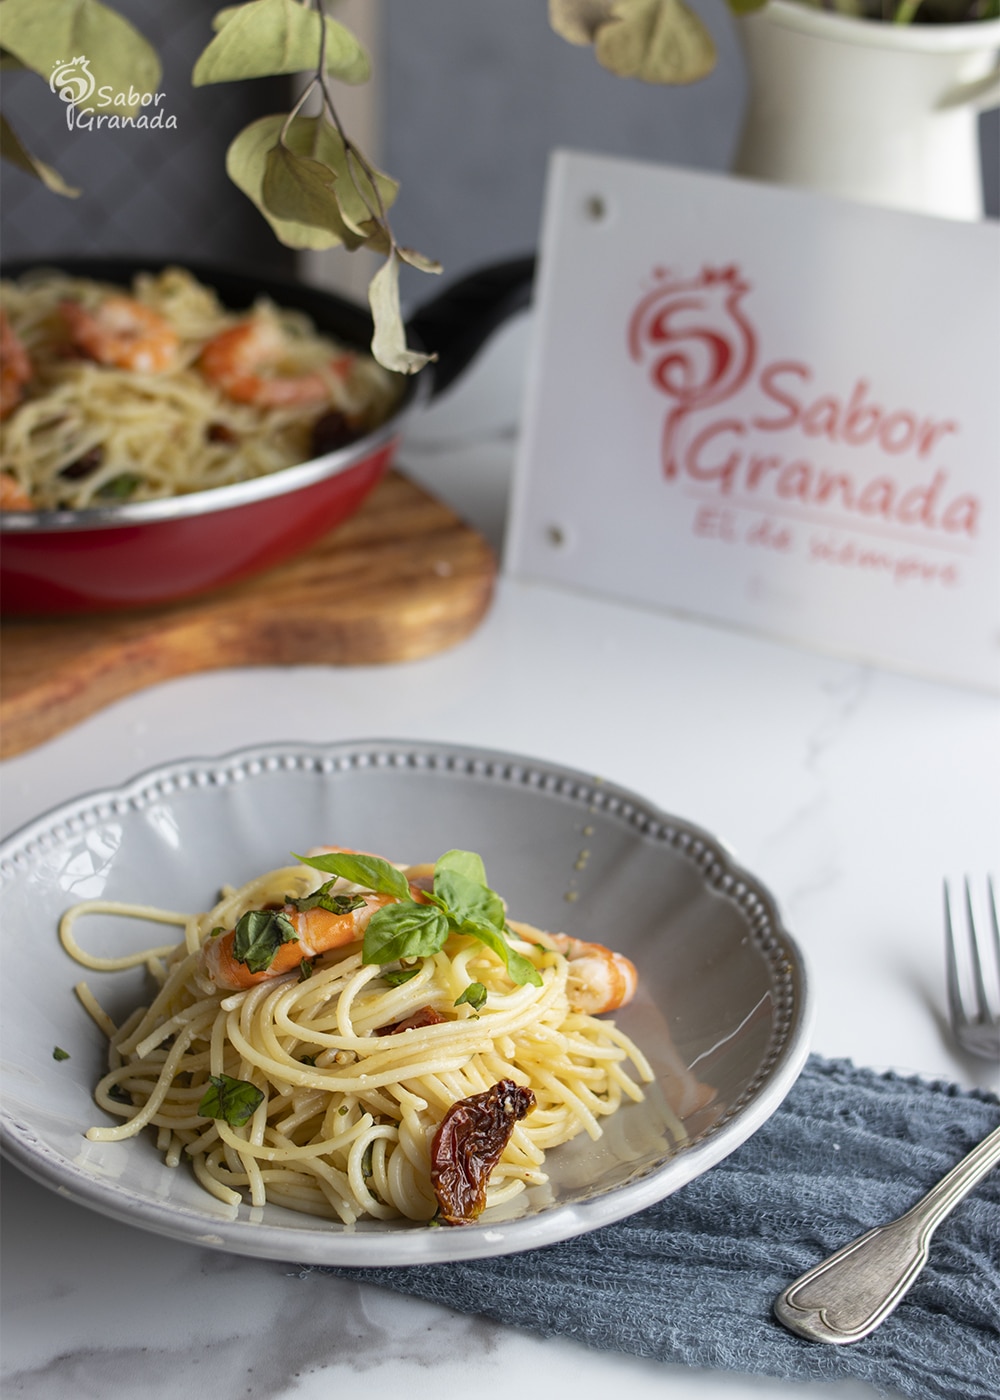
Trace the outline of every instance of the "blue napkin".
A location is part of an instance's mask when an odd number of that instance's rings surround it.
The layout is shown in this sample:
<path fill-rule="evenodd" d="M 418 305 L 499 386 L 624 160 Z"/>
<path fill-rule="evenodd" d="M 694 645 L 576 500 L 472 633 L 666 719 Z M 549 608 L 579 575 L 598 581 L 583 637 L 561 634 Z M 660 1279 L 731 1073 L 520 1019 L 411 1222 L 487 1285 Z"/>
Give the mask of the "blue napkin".
<path fill-rule="evenodd" d="M 1000 1395 L 1000 1170 L 989 1175 L 935 1232 L 928 1264 L 894 1314 L 870 1336 L 846 1347 L 812 1343 L 790 1333 L 772 1318 L 772 1300 L 794 1278 L 864 1231 L 904 1212 L 1000 1121 L 1000 1101 L 991 1094 L 874 1071 L 813 1056 L 782 1106 L 760 1130 L 728 1158 L 654 1207 L 587 1235 L 517 1255 L 475 1261 L 396 1268 L 322 1270 L 386 1287 L 546 1335 L 564 1335 L 596 1348 L 689 1365 L 799 1380 L 859 1380 L 921 1400 L 997 1400 Z"/>

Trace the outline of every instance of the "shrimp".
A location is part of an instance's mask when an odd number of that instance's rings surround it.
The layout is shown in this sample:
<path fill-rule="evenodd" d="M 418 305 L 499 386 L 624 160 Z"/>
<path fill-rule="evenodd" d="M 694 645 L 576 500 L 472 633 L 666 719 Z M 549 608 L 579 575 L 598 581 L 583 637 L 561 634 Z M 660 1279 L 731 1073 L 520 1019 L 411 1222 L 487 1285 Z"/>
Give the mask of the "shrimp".
<path fill-rule="evenodd" d="M 6 417 L 21 403 L 24 387 L 32 379 L 33 369 L 28 353 L 10 324 L 5 312 L 0 308 L 0 418 Z M 30 508 L 30 504 L 26 507 L 12 506 L 4 499 L 4 508 Z"/>
<path fill-rule="evenodd" d="M 108 296 L 92 311 L 76 301 L 64 300 L 59 303 L 59 309 L 69 329 L 74 345 L 98 363 L 140 373 L 157 373 L 171 368 L 176 360 L 179 343 L 179 335 L 160 314 L 130 297 L 114 294 Z"/>
<path fill-rule="evenodd" d="M 569 964 L 567 993 L 572 1010 L 588 1015 L 596 1015 L 621 1008 L 632 999 L 638 984 L 638 974 L 634 965 L 627 957 L 600 944 L 581 940 L 562 933 L 546 934 L 525 923 L 511 923 L 514 932 L 529 942 L 553 948 L 565 956 Z"/>
<path fill-rule="evenodd" d="M 0 511 L 29 511 L 35 508 L 29 495 L 11 473 L 5 471 L 0 473 Z"/>
<path fill-rule="evenodd" d="M 201 972 L 204 980 L 221 990 L 243 990 L 298 969 L 302 962 L 361 939 L 368 922 L 375 911 L 389 903 L 397 902 L 393 896 L 371 893 L 358 894 L 359 906 L 342 913 L 335 913 L 318 906 L 301 913 L 294 904 L 286 903 L 278 912 L 286 918 L 294 931 L 294 938 L 279 945 L 269 966 L 261 971 L 254 972 L 235 956 L 235 929 L 214 936 L 204 944 L 201 957 Z"/>
<path fill-rule="evenodd" d="M 293 375 L 261 374 L 263 367 L 279 365 L 287 343 L 279 325 L 271 320 L 255 316 L 222 332 L 206 344 L 197 363 L 205 377 L 232 400 L 265 408 L 305 406 L 331 400 L 330 374 L 343 379 L 354 357 L 348 354 L 331 360 L 325 373 L 319 370 Z"/>

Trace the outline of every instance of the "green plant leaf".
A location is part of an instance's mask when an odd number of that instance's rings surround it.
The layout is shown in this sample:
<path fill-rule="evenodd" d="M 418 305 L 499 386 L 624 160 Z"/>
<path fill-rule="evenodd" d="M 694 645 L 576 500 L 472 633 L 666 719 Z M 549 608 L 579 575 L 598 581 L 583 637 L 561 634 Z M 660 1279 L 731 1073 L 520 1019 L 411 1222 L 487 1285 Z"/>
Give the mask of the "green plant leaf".
<path fill-rule="evenodd" d="M 406 342 L 406 334 L 400 306 L 399 285 L 399 256 L 394 248 L 369 283 L 369 300 L 374 322 L 374 333 L 371 345 L 372 355 L 378 363 L 392 371 L 408 374 L 413 374 L 436 357 L 408 349 Z"/>
<path fill-rule="evenodd" d="M 476 924 L 469 922 L 462 926 L 462 932 L 476 937 L 498 955 L 504 963 L 511 978 L 518 985 L 530 984 L 538 986 L 542 984 L 542 977 L 532 963 L 509 944 L 504 933 L 491 924 L 486 923 Z"/>
<path fill-rule="evenodd" d="M 263 1092 L 250 1082 L 222 1074 L 218 1076 L 210 1076 L 210 1086 L 199 1103 L 197 1112 L 204 1117 L 221 1119 L 231 1126 L 240 1126 L 248 1121 L 264 1098 Z"/>
<path fill-rule="evenodd" d="M 325 852 L 316 856 L 306 857 L 295 855 L 295 859 L 311 867 L 345 879 L 368 890 L 393 896 L 405 901 L 412 901 L 408 881 L 402 871 L 380 857 L 354 852 Z"/>
<path fill-rule="evenodd" d="M 245 912 L 236 925 L 233 949 L 233 954 L 236 960 L 243 963 L 253 973 L 267 970 L 273 961 L 279 947 L 288 942 L 298 941 L 294 926 L 286 915 L 280 911 L 259 909 Z"/>
<path fill-rule="evenodd" d="M 17 134 L 4 116 L 0 113 L 0 156 L 19 168 L 38 179 L 51 191 L 66 197 L 75 197 L 80 194 L 80 190 L 67 184 L 57 171 L 31 154 L 23 144 Z"/>
<path fill-rule="evenodd" d="M 435 863 L 435 874 L 446 871 L 453 871 L 478 884 L 488 888 L 485 868 L 482 859 L 477 853 L 458 849 L 452 849 L 442 855 Z"/>
<path fill-rule="evenodd" d="M 713 70 L 716 59 L 715 43 L 701 20 L 680 0 L 615 0 L 612 19 L 598 30 L 595 42 L 595 54 L 602 65 L 620 76 L 637 78 L 645 82 L 680 84 L 698 81 Z"/>
<path fill-rule="evenodd" d="M 474 878 L 470 878 L 457 869 L 435 867 L 434 894 L 458 927 L 463 928 L 468 923 L 478 925 L 487 923 L 502 933 L 505 917 L 503 903 L 499 896 L 485 885 Z"/>
<path fill-rule="evenodd" d="M 440 950 L 447 939 L 450 930 L 447 916 L 436 905 L 408 902 L 388 905 L 376 911 L 366 927 L 363 948 L 363 963 L 382 964 L 405 958 L 428 956 Z"/>
<path fill-rule="evenodd" d="M 155 50 L 134 26 L 114 10 L 96 0 L 3 0 L 2 14 L 3 48 L 54 86 L 53 90 L 85 107 L 93 95 L 104 86 L 123 99 L 111 109 L 120 115 L 129 115 L 139 107 L 142 94 L 156 92 L 162 70 Z"/>
<path fill-rule="evenodd" d="M 251 0 L 244 4 L 225 8 L 214 19 L 215 35 L 197 60 L 191 78 L 195 86 L 261 77 L 293 74 L 318 69 L 320 58 L 321 20 L 318 11 L 295 0 Z M 343 82 L 358 83 L 368 80 L 371 65 L 363 48 L 347 28 L 327 16 L 326 21 L 326 71 Z"/>

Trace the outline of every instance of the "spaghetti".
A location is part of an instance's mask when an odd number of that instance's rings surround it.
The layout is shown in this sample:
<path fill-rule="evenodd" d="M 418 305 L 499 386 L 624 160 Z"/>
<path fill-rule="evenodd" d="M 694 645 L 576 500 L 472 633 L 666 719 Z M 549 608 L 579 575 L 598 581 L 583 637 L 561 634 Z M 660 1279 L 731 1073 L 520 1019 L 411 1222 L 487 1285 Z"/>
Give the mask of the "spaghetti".
<path fill-rule="evenodd" d="M 191 917 L 122 903 L 88 902 L 70 909 L 59 926 L 64 948 L 76 961 L 99 972 L 146 965 L 159 988 L 151 1002 L 115 1027 L 85 983 L 76 989 L 85 1007 L 110 1037 L 109 1068 L 94 1091 L 97 1104 L 121 1123 L 87 1131 L 92 1141 L 122 1140 L 153 1127 L 168 1164 L 188 1159 L 201 1186 L 228 1205 L 271 1203 L 349 1224 L 363 1217 L 458 1223 L 546 1181 L 545 1154 L 581 1133 L 600 1138 L 603 1118 L 644 1095 L 637 1082 L 653 1078 L 643 1054 L 612 1022 L 574 1009 L 574 968 L 553 936 L 495 915 L 497 895 L 475 880 L 477 856 L 452 851 L 433 867 L 402 867 L 367 857 L 363 873 L 348 856 L 325 852 L 227 891 L 211 911 Z M 525 1116 L 512 1121 L 485 1172 L 485 1194 L 472 1214 L 455 1216 L 438 1185 L 457 1165 L 445 1160 L 458 1118 L 489 1103 L 508 1113 L 515 1094 Z M 76 942 L 76 921 L 97 912 L 183 925 L 183 941 L 114 959 L 93 957 Z M 232 941 L 243 985 L 234 991 L 216 950 L 224 938 Z"/>
<path fill-rule="evenodd" d="M 122 288 L 43 270 L 0 284 L 4 332 L 4 399 L 0 432 L 1 504 L 24 509 L 84 509 L 121 500 L 144 501 L 209 489 L 277 472 L 366 434 L 388 417 L 398 397 L 397 379 L 367 355 L 356 353 L 318 333 L 310 318 L 260 299 L 248 313 L 227 311 L 214 292 L 181 268 L 136 276 L 127 297 Z"/>

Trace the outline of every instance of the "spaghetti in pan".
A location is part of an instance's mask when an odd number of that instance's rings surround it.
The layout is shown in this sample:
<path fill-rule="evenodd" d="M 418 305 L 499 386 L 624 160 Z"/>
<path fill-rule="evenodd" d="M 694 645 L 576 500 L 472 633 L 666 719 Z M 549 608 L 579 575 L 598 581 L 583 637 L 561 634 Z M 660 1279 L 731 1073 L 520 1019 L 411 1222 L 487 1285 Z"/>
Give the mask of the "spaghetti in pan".
<path fill-rule="evenodd" d="M 0 420 L 0 508 L 11 510 L 85 509 L 119 501 L 137 502 L 187 494 L 256 478 L 317 457 L 365 436 L 390 416 L 400 399 L 399 380 L 370 357 L 319 333 L 309 316 L 261 298 L 246 312 L 226 309 L 212 289 L 177 267 L 136 276 L 128 289 L 43 268 L 0 285 Z"/>
<path fill-rule="evenodd" d="M 202 1187 L 227 1204 L 275 1204 L 349 1225 L 363 1217 L 463 1225 L 544 1181 L 546 1153 L 582 1133 L 599 1139 L 604 1118 L 642 1095 L 653 1073 L 641 1051 L 605 1014 L 628 1002 L 637 985 L 634 966 L 618 952 L 508 920 L 504 903 L 487 884 L 481 859 L 471 852 L 449 851 L 433 865 L 407 866 L 341 848 L 322 847 L 223 896 L 211 911 L 194 916 L 95 900 L 70 909 L 59 926 L 64 947 L 81 965 L 102 973 L 145 964 L 158 988 L 151 1001 L 115 1026 L 87 983 L 77 985 L 79 998 L 109 1037 L 108 1069 L 95 1089 L 96 1103 L 120 1122 L 88 1130 L 91 1140 L 121 1140 L 151 1129 L 168 1165 L 189 1161 Z M 80 917 L 100 911 L 183 926 L 182 941 L 111 960 L 88 955 L 75 935 Z"/>

